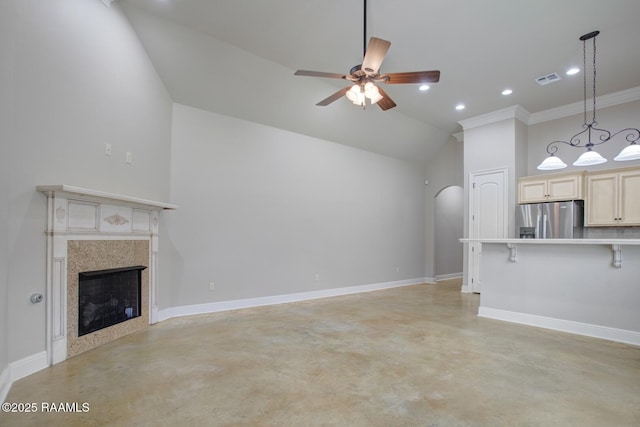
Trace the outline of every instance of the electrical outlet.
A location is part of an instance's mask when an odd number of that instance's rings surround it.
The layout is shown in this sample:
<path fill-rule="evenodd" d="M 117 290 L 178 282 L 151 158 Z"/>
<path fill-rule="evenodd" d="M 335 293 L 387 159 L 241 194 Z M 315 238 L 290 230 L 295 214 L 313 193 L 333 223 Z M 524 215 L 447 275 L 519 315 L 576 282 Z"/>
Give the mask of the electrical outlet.
<path fill-rule="evenodd" d="M 214 291 L 215 289 L 215 283 L 213 282 L 209 282 L 209 291 Z"/>
<path fill-rule="evenodd" d="M 132 153 L 130 152 L 126 152 L 126 163 L 128 164 L 132 164 Z"/>
<path fill-rule="evenodd" d="M 320 275 L 316 273 L 315 276 L 315 280 L 318 281 L 320 280 Z"/>
<path fill-rule="evenodd" d="M 105 143 L 105 155 L 107 156 L 111 156 L 112 152 L 112 148 L 111 144 L 107 143 L 106 145 Z"/>

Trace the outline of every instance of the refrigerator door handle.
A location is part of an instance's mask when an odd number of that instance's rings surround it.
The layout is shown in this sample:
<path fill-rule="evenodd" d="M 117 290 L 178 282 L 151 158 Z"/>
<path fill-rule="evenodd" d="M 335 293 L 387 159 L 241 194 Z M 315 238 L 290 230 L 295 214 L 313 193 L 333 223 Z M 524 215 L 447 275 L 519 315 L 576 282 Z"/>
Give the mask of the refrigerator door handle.
<path fill-rule="evenodd" d="M 547 238 L 547 232 L 546 228 L 547 224 L 547 214 L 543 215 L 542 230 L 542 238 Z"/>
<path fill-rule="evenodd" d="M 535 230 L 535 238 L 541 238 L 540 233 L 540 214 L 538 214 L 536 219 Z"/>

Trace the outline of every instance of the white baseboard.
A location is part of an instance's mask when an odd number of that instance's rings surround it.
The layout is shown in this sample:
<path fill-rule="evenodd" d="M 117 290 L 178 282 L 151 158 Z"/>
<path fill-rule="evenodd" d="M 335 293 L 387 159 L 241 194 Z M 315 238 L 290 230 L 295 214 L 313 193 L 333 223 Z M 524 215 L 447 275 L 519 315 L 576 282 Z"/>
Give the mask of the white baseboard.
<path fill-rule="evenodd" d="M 4 369 L 0 375 L 0 401 L 4 402 L 10 390 L 12 383 L 20 379 L 46 368 L 49 366 L 46 350 L 32 355 L 11 363 Z"/>
<path fill-rule="evenodd" d="M 436 275 L 436 281 L 445 280 L 462 278 L 463 277 L 463 273 L 461 272 L 457 273 L 453 273 L 441 275 Z"/>
<path fill-rule="evenodd" d="M 46 351 L 42 351 L 42 352 L 29 356 L 9 364 L 10 381 L 13 382 L 39 371 L 48 367 L 49 365 Z"/>
<path fill-rule="evenodd" d="M 0 374 L 0 403 L 4 403 L 11 387 L 11 382 L 9 379 L 9 366 L 6 366 Z"/>
<path fill-rule="evenodd" d="M 548 317 L 516 312 L 484 307 L 479 307 L 478 316 L 544 328 L 598 338 L 640 346 L 640 332 L 615 328 L 604 326 Z"/>
<path fill-rule="evenodd" d="M 253 298 L 209 303 L 193 305 L 172 307 L 158 311 L 158 320 L 163 321 L 171 318 L 203 314 L 254 307 L 296 302 L 359 293 L 426 283 L 429 278 L 417 278 L 412 279 L 374 284 L 314 291 L 297 293 Z"/>
<path fill-rule="evenodd" d="M 470 293 L 472 292 L 471 287 L 467 284 L 462 283 L 464 284 L 461 287 L 461 292 L 464 293 Z"/>

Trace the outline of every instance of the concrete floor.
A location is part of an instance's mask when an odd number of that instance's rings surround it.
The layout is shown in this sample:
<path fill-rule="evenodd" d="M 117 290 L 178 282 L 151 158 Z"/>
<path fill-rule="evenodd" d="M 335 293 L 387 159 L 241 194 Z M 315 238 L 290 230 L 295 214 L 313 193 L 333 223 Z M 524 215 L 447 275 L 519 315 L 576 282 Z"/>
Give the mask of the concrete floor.
<path fill-rule="evenodd" d="M 467 426 L 640 426 L 640 348 L 628 345 L 476 317 L 479 295 L 459 293 L 459 283 L 420 285 L 326 299 L 169 320 L 73 358 L 14 383 L 6 402 L 35 402 L 40 410 L 34 414 L 0 414 L 0 426 Z M 79 413 L 42 413 L 41 403 L 78 402 Z"/>

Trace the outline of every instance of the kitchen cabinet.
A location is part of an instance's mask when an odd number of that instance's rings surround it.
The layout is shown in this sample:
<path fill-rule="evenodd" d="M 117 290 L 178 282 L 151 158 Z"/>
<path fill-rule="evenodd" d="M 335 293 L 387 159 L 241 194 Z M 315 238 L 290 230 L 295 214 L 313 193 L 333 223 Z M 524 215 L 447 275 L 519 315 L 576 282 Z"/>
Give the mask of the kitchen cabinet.
<path fill-rule="evenodd" d="M 636 167 L 598 172 L 592 172 L 586 175 L 587 198 L 585 209 L 585 226 L 640 226 L 640 168 Z"/>
<path fill-rule="evenodd" d="M 574 172 L 546 175 L 523 177 L 518 180 L 518 204 L 558 201 L 579 200 L 584 200 L 583 190 L 584 171 Z"/>

